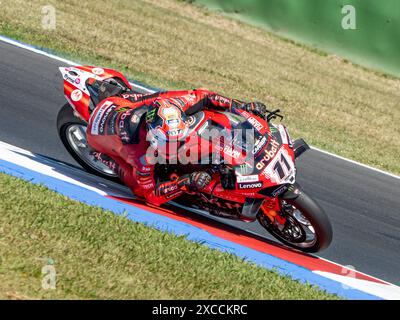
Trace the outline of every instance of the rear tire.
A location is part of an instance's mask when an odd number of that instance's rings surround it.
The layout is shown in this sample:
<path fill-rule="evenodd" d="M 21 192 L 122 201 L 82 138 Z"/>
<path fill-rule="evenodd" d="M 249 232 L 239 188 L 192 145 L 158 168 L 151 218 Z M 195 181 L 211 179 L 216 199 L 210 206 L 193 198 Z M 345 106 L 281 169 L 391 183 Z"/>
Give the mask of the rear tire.
<path fill-rule="evenodd" d="M 104 173 L 94 167 L 89 165 L 86 161 L 83 160 L 70 144 L 67 137 L 67 132 L 68 128 L 72 125 L 80 125 L 87 127 L 88 123 L 76 116 L 75 116 L 73 108 L 71 107 L 69 103 L 66 103 L 60 110 L 57 117 L 57 127 L 59 136 L 63 144 L 69 153 L 84 169 L 90 173 L 114 182 L 121 183 L 120 179 L 114 175 L 114 176 Z"/>

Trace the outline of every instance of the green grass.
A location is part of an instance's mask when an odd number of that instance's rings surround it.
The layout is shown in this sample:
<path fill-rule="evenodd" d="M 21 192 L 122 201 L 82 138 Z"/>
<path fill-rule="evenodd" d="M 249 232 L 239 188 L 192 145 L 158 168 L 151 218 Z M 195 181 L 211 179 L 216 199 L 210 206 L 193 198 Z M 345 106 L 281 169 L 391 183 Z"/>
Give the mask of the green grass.
<path fill-rule="evenodd" d="M 72 59 L 87 63 L 116 68 L 131 77 L 154 86 L 172 89 L 178 88 L 205 87 L 239 99 L 258 99 L 281 109 L 286 116 L 285 122 L 294 137 L 302 136 L 311 144 L 334 153 L 395 173 L 400 174 L 400 163 L 398 159 L 400 152 L 400 80 L 362 68 L 333 55 L 324 54 L 278 37 L 263 30 L 186 2 L 170 0 L 122 0 L 109 2 L 68 0 L 62 1 L 12 0 L 1 3 L 0 20 L 0 33 L 30 43 L 48 48 Z M 45 4 L 55 5 L 57 15 L 56 30 L 42 30 L 41 7 Z"/>
<path fill-rule="evenodd" d="M 329 295 L 310 285 L 305 285 L 286 277 L 279 276 L 275 271 L 267 270 L 245 261 L 233 255 L 214 250 L 168 233 L 164 233 L 101 209 L 85 205 L 67 198 L 47 189 L 4 174 L 0 174 L 0 299 L 181 299 L 338 299 L 333 295 Z M 53 263 L 57 274 L 56 290 L 42 290 L 42 266 Z"/>

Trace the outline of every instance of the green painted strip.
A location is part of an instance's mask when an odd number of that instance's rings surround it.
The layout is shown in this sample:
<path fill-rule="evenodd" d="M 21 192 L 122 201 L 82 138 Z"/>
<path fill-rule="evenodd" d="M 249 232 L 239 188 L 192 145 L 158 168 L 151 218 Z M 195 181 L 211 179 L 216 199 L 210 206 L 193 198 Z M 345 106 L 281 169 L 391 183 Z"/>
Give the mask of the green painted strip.
<path fill-rule="evenodd" d="M 200 3 L 256 25 L 262 26 L 273 32 L 283 36 L 317 48 L 327 52 L 336 54 L 364 66 L 400 77 L 400 1 L 394 0 L 377 1 L 373 0 L 243 0 L 194 0 Z M 352 8 L 347 5 L 353 6 L 355 14 L 355 20 L 351 19 L 352 15 Z M 355 29 L 343 29 L 342 22 L 347 27 L 355 27 Z"/>

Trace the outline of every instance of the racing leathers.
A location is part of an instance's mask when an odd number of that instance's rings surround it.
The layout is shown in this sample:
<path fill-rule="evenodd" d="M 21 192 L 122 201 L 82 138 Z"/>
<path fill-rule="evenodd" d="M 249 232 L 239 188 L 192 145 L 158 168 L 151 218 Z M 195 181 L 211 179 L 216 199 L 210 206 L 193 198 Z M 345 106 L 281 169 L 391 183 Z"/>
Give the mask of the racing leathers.
<path fill-rule="evenodd" d="M 221 110 L 230 110 L 234 108 L 241 108 L 257 114 L 263 114 L 265 106 L 259 103 L 253 103 L 245 104 L 237 100 L 231 99 L 205 89 L 193 89 L 195 90 L 159 92 L 152 94 L 125 93 L 103 99 L 92 112 L 87 130 L 87 140 L 89 144 L 96 152 L 94 153 L 98 160 L 107 165 L 117 173 L 122 182 L 128 186 L 136 196 L 143 198 L 150 203 L 158 206 L 177 197 L 187 190 L 201 190 L 210 183 L 211 178 L 206 172 L 195 172 L 189 175 L 185 175 L 171 181 L 157 182 L 154 173 L 155 166 L 147 160 L 146 153 L 149 147 L 149 143 L 146 138 L 147 133 L 146 120 L 147 113 L 157 100 L 165 99 L 181 108 L 187 115 L 191 115 L 206 108 Z"/>

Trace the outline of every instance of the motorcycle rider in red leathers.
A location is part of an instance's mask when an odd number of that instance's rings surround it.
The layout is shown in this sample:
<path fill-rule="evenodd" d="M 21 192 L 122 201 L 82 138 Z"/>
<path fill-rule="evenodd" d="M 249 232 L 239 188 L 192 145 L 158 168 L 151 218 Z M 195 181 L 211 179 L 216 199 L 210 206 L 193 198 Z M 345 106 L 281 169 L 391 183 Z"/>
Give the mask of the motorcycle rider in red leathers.
<path fill-rule="evenodd" d="M 149 163 L 146 153 L 152 143 L 154 150 L 163 145 L 162 150 L 166 150 L 165 146 L 172 141 L 180 141 L 184 140 L 188 131 L 187 117 L 206 108 L 220 110 L 231 110 L 235 108 L 243 109 L 256 115 L 265 116 L 267 110 L 265 105 L 257 102 L 245 103 L 225 97 L 205 89 L 193 89 L 195 90 L 158 92 L 153 94 L 143 94 L 115 92 L 99 103 L 92 113 L 87 130 L 87 140 L 90 146 L 95 150 L 94 154 L 98 160 L 107 165 L 116 172 L 124 184 L 128 186 L 137 197 L 143 198 L 149 203 L 158 206 L 179 196 L 185 191 L 202 190 L 210 183 L 211 177 L 208 173 L 201 171 L 181 176 L 174 180 L 156 183 L 156 178 L 154 174 L 154 164 Z M 99 91 L 107 91 L 106 83 L 102 83 Z"/>

